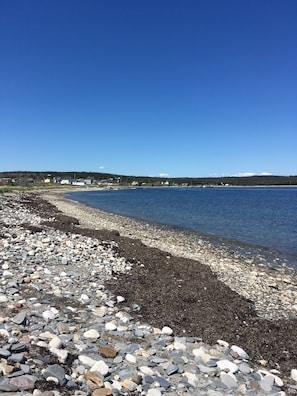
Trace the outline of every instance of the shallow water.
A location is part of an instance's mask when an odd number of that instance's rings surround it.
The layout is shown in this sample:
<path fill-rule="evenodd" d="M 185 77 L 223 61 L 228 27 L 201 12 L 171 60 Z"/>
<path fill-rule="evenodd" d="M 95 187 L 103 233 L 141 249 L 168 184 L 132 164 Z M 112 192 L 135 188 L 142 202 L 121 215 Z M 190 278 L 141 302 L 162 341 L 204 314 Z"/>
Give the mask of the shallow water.
<path fill-rule="evenodd" d="M 261 188 L 141 188 L 130 190 L 74 192 L 66 194 L 67 198 L 77 201 L 92 207 L 127 216 L 209 235 L 213 243 L 226 244 L 229 249 L 239 251 L 243 254 L 256 255 L 262 254 L 280 262 L 285 262 L 297 270 L 297 187 L 281 187 Z"/>

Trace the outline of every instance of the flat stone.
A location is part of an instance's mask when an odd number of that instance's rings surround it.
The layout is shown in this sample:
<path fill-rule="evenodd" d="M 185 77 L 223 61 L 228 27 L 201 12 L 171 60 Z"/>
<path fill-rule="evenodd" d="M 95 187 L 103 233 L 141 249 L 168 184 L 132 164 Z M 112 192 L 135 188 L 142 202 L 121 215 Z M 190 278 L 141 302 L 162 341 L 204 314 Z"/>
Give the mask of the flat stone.
<path fill-rule="evenodd" d="M 24 321 L 25 323 L 27 313 L 24 311 L 22 312 L 21 312 L 12 318 L 12 322 L 16 324 L 21 325 Z"/>
<path fill-rule="evenodd" d="M 85 371 L 84 375 L 87 381 L 87 384 L 92 388 L 97 386 L 101 387 L 103 384 L 103 376 L 96 372 Z"/>
<path fill-rule="evenodd" d="M 98 339 L 100 336 L 99 332 L 95 329 L 90 329 L 83 334 L 85 338 L 90 339 Z"/>
<path fill-rule="evenodd" d="M 60 385 L 62 386 L 63 383 L 65 379 L 65 370 L 60 365 L 56 364 L 52 365 L 49 365 L 43 372 L 43 376 L 46 380 L 49 377 L 53 377 L 58 379 Z"/>
<path fill-rule="evenodd" d="M 22 363 L 26 360 L 25 355 L 22 353 L 17 353 L 15 354 L 11 354 L 8 358 L 8 360 L 9 362 Z"/>
<path fill-rule="evenodd" d="M 235 376 L 231 373 L 229 373 L 221 372 L 220 376 L 220 380 L 229 388 L 233 388 L 237 387 L 237 381 Z"/>
<path fill-rule="evenodd" d="M 34 389 L 35 382 L 37 381 L 37 377 L 36 377 L 32 375 L 24 375 L 22 376 L 13 378 L 10 380 L 10 384 L 13 385 L 17 386 L 19 389 L 20 390 L 25 391 L 29 391 Z"/>
<path fill-rule="evenodd" d="M 169 376 L 174 374 L 178 372 L 179 368 L 177 365 L 173 364 L 169 364 L 169 365 L 166 369 L 167 376 L 168 374 Z"/>
<path fill-rule="evenodd" d="M 141 366 L 139 369 L 142 373 L 149 376 L 153 376 L 154 375 L 154 371 L 149 367 L 145 366 Z"/>
<path fill-rule="evenodd" d="M 1 391 L 5 392 L 4 395 L 7 395 L 7 392 L 15 392 L 20 391 L 20 388 L 12 383 L 0 383 L 0 391 L 3 392 Z M 11 395 L 14 396 L 15 396 L 15 394 Z"/>
<path fill-rule="evenodd" d="M 92 392 L 92 396 L 107 396 L 112 395 L 112 390 L 108 388 L 104 387 L 104 388 L 97 389 Z"/>
<path fill-rule="evenodd" d="M 247 363 L 243 362 L 241 362 L 238 366 L 241 373 L 246 374 L 247 374 L 251 373 L 251 369 L 249 365 Z"/>
<path fill-rule="evenodd" d="M 261 389 L 265 391 L 266 392 L 271 392 L 274 382 L 274 376 L 268 374 L 261 380 L 259 386 L 260 384 Z"/>
<path fill-rule="evenodd" d="M 0 357 L 6 358 L 10 356 L 11 354 L 9 350 L 8 352 L 8 350 L 4 348 L 0 348 Z"/>
<path fill-rule="evenodd" d="M 249 359 L 249 355 L 241 348 L 235 345 L 232 345 L 231 347 L 231 351 L 236 353 L 241 359 L 245 359 L 245 360 Z"/>
<path fill-rule="evenodd" d="M 13 344 L 11 347 L 11 352 L 13 353 L 17 353 L 26 351 L 28 349 L 28 345 L 26 343 L 22 342 L 20 342 Z"/>
<path fill-rule="evenodd" d="M 160 387 L 163 387 L 166 391 L 170 386 L 170 382 L 162 377 L 157 377 L 156 376 L 155 381 L 159 383 Z"/>
<path fill-rule="evenodd" d="M 92 367 L 96 362 L 97 361 L 93 359 L 88 356 L 84 355 L 79 355 L 79 357 L 78 358 L 81 363 L 87 366 Z"/>
<path fill-rule="evenodd" d="M 117 353 L 117 352 L 114 348 L 106 346 L 102 346 L 104 347 L 100 347 L 98 351 L 100 354 L 102 356 L 106 358 L 112 358 L 116 357 Z"/>

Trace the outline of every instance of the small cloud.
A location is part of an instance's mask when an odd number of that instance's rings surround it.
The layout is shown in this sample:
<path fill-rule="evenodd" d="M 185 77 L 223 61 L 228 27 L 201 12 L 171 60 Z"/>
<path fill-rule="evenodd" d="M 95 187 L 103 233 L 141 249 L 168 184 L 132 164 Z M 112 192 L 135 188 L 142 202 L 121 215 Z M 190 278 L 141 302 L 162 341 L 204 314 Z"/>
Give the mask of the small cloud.
<path fill-rule="evenodd" d="M 243 177 L 260 176 L 270 176 L 271 174 L 272 173 L 264 172 L 259 173 L 251 172 L 239 172 L 239 173 L 231 175 L 233 177 Z"/>
<path fill-rule="evenodd" d="M 249 177 L 257 175 L 255 174 L 257 173 L 249 172 L 239 172 L 239 173 L 231 175 L 231 176 L 236 177 Z"/>
<path fill-rule="evenodd" d="M 105 169 L 105 166 L 100 166 L 99 169 L 101 170 Z"/>
<path fill-rule="evenodd" d="M 159 176 L 162 177 L 167 177 L 170 175 L 166 173 L 160 173 Z"/>

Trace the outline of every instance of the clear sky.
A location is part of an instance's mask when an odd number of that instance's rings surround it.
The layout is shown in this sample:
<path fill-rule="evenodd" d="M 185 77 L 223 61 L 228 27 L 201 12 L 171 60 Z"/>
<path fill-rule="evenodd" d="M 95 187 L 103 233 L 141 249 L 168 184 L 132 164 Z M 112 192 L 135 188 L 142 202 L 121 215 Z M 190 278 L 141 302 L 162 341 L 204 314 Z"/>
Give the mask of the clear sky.
<path fill-rule="evenodd" d="M 93 171 L 132 175 L 157 175 L 201 177 L 246 174 L 297 175 L 297 0 L 24 0 L 1 0 L 0 8 L 0 171 L 30 170 L 35 171 Z"/>

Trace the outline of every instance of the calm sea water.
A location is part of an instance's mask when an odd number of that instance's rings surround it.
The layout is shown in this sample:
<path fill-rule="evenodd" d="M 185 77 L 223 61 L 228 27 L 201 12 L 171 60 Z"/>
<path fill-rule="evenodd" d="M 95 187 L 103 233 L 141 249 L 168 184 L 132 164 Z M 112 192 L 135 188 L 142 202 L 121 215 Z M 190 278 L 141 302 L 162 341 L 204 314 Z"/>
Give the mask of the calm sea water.
<path fill-rule="evenodd" d="M 189 230 L 211 237 L 213 241 L 221 242 L 223 237 L 225 243 L 229 242 L 234 250 L 234 243 L 240 249 L 261 251 L 266 254 L 280 257 L 297 270 L 297 188 L 293 187 L 241 188 L 230 188 L 141 188 L 129 190 L 75 192 L 66 194 L 67 198 L 74 200 L 95 208 L 148 221 Z"/>

